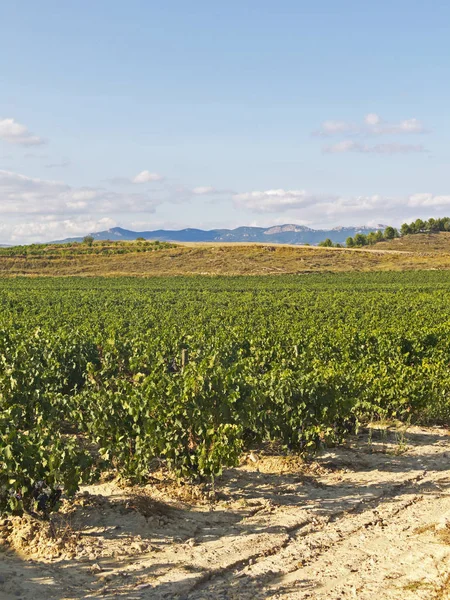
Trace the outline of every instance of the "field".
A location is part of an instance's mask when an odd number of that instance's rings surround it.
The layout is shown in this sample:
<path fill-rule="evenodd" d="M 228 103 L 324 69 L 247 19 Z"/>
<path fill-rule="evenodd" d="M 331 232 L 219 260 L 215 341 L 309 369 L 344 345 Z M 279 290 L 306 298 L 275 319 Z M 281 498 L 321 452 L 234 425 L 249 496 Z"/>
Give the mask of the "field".
<path fill-rule="evenodd" d="M 272 275 L 335 272 L 357 272 L 450 269 L 450 233 L 417 234 L 359 249 L 326 248 L 301 246 L 246 244 L 175 244 L 143 242 L 95 242 L 92 247 L 76 244 L 5 248 L 0 250 L 0 276 L 131 276 L 216 275 Z"/>
<path fill-rule="evenodd" d="M 10 550 L 0 568 L 0 598 L 96 598 L 231 597 L 332 598 L 361 589 L 356 597 L 367 598 L 381 584 L 388 598 L 444 598 L 449 550 L 436 516 L 449 510 L 447 453 L 450 449 L 445 428 L 450 418 L 450 271 L 421 271 L 232 277 L 110 278 L 5 278 L 0 281 L 0 508 L 7 516 L 0 524 L 0 538 Z M 384 561 L 382 576 L 370 567 L 361 535 L 377 545 L 384 527 L 392 539 L 392 557 L 419 535 L 425 536 L 421 552 L 413 552 L 409 566 L 397 567 L 399 582 Z M 24 575 L 42 570 L 56 583 L 23 586 L 12 572 Z M 346 560 L 349 573 L 362 570 L 360 579 L 337 568 L 325 576 L 328 565 Z M 418 566 L 423 561 L 437 562 L 430 580 Z M 81 570 L 75 588 L 70 582 L 72 568 Z M 63 596 L 53 591 L 52 585 L 63 586 Z M 159 256 L 170 249 L 147 253 Z"/>

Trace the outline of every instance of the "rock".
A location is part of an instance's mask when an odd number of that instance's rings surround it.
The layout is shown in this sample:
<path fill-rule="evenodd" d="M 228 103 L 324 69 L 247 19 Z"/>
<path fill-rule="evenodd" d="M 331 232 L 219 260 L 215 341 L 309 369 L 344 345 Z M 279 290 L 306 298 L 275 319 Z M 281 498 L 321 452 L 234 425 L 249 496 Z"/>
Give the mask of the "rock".
<path fill-rule="evenodd" d="M 137 551 L 142 552 L 146 551 L 148 548 L 148 544 L 147 544 L 143 542 L 136 542 L 132 544 L 132 548 Z"/>

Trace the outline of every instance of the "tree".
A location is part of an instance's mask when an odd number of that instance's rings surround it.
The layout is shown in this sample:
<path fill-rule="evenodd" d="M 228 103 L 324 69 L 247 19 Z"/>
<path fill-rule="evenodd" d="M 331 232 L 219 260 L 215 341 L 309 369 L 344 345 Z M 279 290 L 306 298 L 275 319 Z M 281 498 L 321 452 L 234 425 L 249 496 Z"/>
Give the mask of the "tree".
<path fill-rule="evenodd" d="M 346 247 L 350 248 L 354 247 L 355 244 L 354 243 L 353 237 L 349 236 L 349 238 L 348 236 L 345 243 L 346 245 Z"/>
<path fill-rule="evenodd" d="M 385 229 L 384 234 L 384 238 L 388 240 L 391 240 L 398 236 L 398 232 L 393 227 L 389 226 Z"/>
<path fill-rule="evenodd" d="M 321 247 L 333 247 L 334 244 L 330 238 L 326 238 L 326 239 L 318 243 L 320 244 L 317 244 Z"/>
<path fill-rule="evenodd" d="M 367 233 L 367 242 L 369 245 L 373 245 L 377 243 L 377 237 L 376 232 L 372 232 L 374 231 Z"/>
<path fill-rule="evenodd" d="M 412 232 L 411 226 L 407 223 L 403 223 L 401 227 L 400 232 L 401 236 L 403 236 L 411 234 Z"/>
<path fill-rule="evenodd" d="M 384 239 L 383 234 L 381 230 L 377 230 L 376 233 L 376 239 L 377 243 L 380 242 L 384 241 Z"/>
<path fill-rule="evenodd" d="M 412 225 L 414 233 L 419 233 L 423 232 L 425 228 L 425 224 L 423 220 L 419 219 L 416 219 L 416 220 Z"/>
<path fill-rule="evenodd" d="M 92 246 L 94 242 L 94 238 L 92 235 L 88 235 L 83 238 L 83 243 L 89 246 Z"/>
<path fill-rule="evenodd" d="M 431 233 L 435 233 L 439 232 L 439 222 L 433 218 L 430 218 L 426 223 L 426 230 L 430 232 Z"/>
<path fill-rule="evenodd" d="M 366 235 L 359 233 L 357 233 L 354 237 L 354 242 L 355 246 L 360 247 L 367 245 L 367 239 Z"/>

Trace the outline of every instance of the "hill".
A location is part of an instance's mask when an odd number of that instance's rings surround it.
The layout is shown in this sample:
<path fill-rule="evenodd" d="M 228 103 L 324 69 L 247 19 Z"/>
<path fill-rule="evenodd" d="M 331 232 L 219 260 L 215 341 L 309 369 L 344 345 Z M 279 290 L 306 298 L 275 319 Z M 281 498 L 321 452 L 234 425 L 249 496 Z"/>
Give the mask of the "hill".
<path fill-rule="evenodd" d="M 0 276 L 38 275 L 49 276 L 70 276 L 74 275 L 93 276 L 131 275 L 136 276 L 207 275 L 253 275 L 339 272 L 398 271 L 424 269 L 450 269 L 450 234 L 435 234 L 431 236 L 412 235 L 410 240 L 406 240 L 402 249 L 398 243 L 400 239 L 360 249 L 328 248 L 287 245 L 193 243 L 177 244 L 142 242 L 95 242 L 91 247 L 84 244 L 52 244 L 6 248 L 0 249 Z"/>
<path fill-rule="evenodd" d="M 58 243 L 0 248 L 0 276 L 32 275 L 36 276 L 107 275 L 160 276 L 183 275 L 251 275 L 341 272 L 394 271 L 450 269 L 450 233 L 442 232 L 433 234 L 415 234 L 361 248 L 328 248 L 312 246 L 248 243 L 187 242 L 182 244 L 144 241 L 96 241 L 91 245 L 76 243 Z"/>
<path fill-rule="evenodd" d="M 373 247 L 377 249 L 381 249 L 429 254 L 450 254 L 450 232 L 441 232 L 439 233 L 423 233 L 406 235 L 392 240 L 379 243 Z"/>
<path fill-rule="evenodd" d="M 322 230 L 312 229 L 305 226 L 292 224 L 287 224 L 268 228 L 256 227 L 239 227 L 235 229 L 215 229 L 207 231 L 201 229 L 189 228 L 176 231 L 160 230 L 137 232 L 117 227 L 102 231 L 89 234 L 97 241 L 131 241 L 141 238 L 148 240 L 156 240 L 172 242 L 232 242 L 236 243 L 251 242 L 278 244 L 292 244 L 296 245 L 307 244 L 315 245 L 327 238 L 331 239 L 334 243 L 344 244 L 347 237 L 380 229 L 384 229 L 385 225 L 380 225 L 375 228 L 365 227 L 339 227 L 329 230 Z M 81 242 L 84 237 L 77 237 L 58 241 L 57 243 Z"/>

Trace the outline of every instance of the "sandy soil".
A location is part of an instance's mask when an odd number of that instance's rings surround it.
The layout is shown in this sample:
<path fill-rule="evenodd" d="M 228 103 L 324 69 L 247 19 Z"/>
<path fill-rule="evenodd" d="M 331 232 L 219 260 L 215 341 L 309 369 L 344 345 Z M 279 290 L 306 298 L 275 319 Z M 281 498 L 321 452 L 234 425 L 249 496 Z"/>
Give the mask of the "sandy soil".
<path fill-rule="evenodd" d="M 377 430 L 352 438 L 346 447 L 328 450 L 308 465 L 295 458 L 253 452 L 239 468 L 228 470 L 217 485 L 215 503 L 196 489 L 171 487 L 162 482 L 139 489 L 122 489 L 113 482 L 90 487 L 70 505 L 66 505 L 56 523 L 58 540 L 50 539 L 48 529 L 24 519 L 2 520 L 0 528 L 5 550 L 0 555 L 0 600 L 39 600 L 95 598 L 114 599 L 276 599 L 281 600 L 310 598 L 319 600 L 372 599 L 440 599 L 450 597 L 450 439 L 447 430 L 410 428 L 404 437 L 400 432 Z"/>

